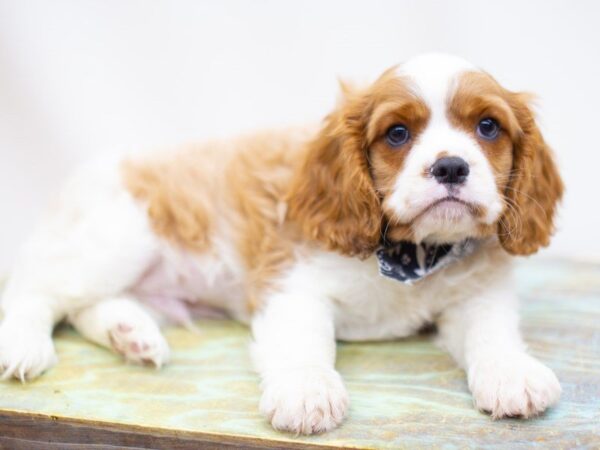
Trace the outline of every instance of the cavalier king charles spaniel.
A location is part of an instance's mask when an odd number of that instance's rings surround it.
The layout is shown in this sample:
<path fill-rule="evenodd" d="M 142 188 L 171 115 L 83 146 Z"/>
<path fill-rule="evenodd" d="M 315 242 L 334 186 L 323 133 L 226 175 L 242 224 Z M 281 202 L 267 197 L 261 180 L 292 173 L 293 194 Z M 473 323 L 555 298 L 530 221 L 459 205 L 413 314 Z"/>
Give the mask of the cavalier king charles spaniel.
<path fill-rule="evenodd" d="M 165 319 L 191 326 L 195 314 L 224 314 L 251 325 L 253 336 L 250 352 L 261 380 L 260 410 L 275 429 L 308 434 L 334 429 L 348 413 L 349 396 L 335 365 L 336 341 L 390 340 L 414 334 L 427 324 L 436 324 L 440 343 L 465 370 L 475 406 L 495 418 L 537 415 L 559 400 L 561 388 L 554 372 L 528 354 L 519 330 L 517 298 L 510 274 L 513 255 L 529 255 L 549 244 L 557 204 L 564 189 L 551 153 L 536 124 L 527 95 L 506 90 L 488 74 L 460 58 L 430 53 L 389 69 L 367 88 L 342 85 L 342 98 L 320 127 L 289 129 L 212 142 L 82 168 L 67 183 L 49 215 L 23 249 L 3 293 L 0 332 L 0 370 L 5 378 L 33 379 L 57 361 L 52 339 L 53 326 L 64 319 L 91 341 L 121 354 L 127 361 L 160 366 L 169 360 L 169 347 L 159 328 Z"/>

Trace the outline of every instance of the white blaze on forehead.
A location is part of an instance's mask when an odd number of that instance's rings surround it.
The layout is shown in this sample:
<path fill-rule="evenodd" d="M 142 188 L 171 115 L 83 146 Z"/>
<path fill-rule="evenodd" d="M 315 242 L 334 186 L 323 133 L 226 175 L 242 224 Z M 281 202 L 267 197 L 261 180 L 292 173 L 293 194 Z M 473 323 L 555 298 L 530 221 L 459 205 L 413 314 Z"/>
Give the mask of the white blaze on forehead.
<path fill-rule="evenodd" d="M 451 83 L 459 74 L 468 71 L 478 71 L 478 68 L 464 59 L 452 55 L 437 53 L 429 53 L 411 59 L 398 67 L 398 75 L 408 77 L 413 81 L 416 92 L 434 112 L 445 105 L 445 103 Z"/>

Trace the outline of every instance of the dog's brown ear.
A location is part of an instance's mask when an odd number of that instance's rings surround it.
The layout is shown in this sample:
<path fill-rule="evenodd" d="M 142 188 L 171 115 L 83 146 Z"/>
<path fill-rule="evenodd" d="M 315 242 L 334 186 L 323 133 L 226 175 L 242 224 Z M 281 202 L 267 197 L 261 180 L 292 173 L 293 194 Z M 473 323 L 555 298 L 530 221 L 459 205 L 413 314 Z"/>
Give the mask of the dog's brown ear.
<path fill-rule="evenodd" d="M 551 151 L 545 142 L 535 122 L 534 115 L 528 105 L 529 95 L 512 93 L 509 98 L 509 102 L 516 116 L 522 131 L 514 145 L 513 156 L 513 165 L 509 182 L 506 188 L 505 197 L 507 204 L 506 210 L 498 225 L 498 234 L 501 244 L 510 254 L 527 255 L 534 253 L 541 247 L 547 246 L 554 231 L 554 219 L 556 207 L 563 194 L 563 183 L 553 160 Z"/>
<path fill-rule="evenodd" d="M 368 94 L 351 92 L 349 88 L 344 87 L 344 99 L 335 111 L 326 118 L 324 126 L 314 141 L 310 143 L 304 163 L 292 182 L 292 186 L 288 196 L 288 217 L 298 223 L 305 237 L 323 242 L 328 249 L 336 250 L 348 255 L 368 256 L 377 246 L 380 238 L 381 224 L 381 212 L 379 198 L 375 192 L 369 171 L 365 141 L 365 130 L 370 108 Z"/>

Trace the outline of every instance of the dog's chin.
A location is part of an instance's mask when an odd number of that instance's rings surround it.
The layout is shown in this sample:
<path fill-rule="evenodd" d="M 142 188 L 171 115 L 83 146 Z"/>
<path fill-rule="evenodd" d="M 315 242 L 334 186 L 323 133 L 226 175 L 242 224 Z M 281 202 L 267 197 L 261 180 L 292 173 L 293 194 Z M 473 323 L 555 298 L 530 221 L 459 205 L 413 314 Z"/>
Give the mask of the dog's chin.
<path fill-rule="evenodd" d="M 435 243 L 446 243 L 459 242 L 477 234 L 478 222 L 476 215 L 476 206 L 460 199 L 448 197 L 434 201 L 425 208 L 417 217 L 413 223 L 413 232 L 417 241 L 421 241 Z"/>

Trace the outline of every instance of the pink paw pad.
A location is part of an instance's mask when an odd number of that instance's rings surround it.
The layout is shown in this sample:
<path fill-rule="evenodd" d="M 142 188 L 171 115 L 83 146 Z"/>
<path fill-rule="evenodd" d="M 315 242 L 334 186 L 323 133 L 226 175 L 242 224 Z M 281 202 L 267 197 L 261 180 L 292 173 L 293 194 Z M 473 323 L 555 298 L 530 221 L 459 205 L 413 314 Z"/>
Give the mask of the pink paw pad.
<path fill-rule="evenodd" d="M 142 324 L 131 325 L 125 322 L 118 322 L 108 331 L 110 343 L 115 352 L 122 355 L 126 360 L 143 364 L 149 364 L 159 367 L 168 361 L 169 357 L 169 349 L 167 344 L 157 328 L 149 327 Z"/>
<path fill-rule="evenodd" d="M 117 330 L 124 333 L 128 333 L 132 331 L 133 329 L 133 327 L 127 324 L 123 323 L 119 323 L 117 326 Z"/>
<path fill-rule="evenodd" d="M 136 353 L 145 352 L 149 350 L 149 345 L 146 343 L 131 342 L 129 347 L 132 352 Z"/>

